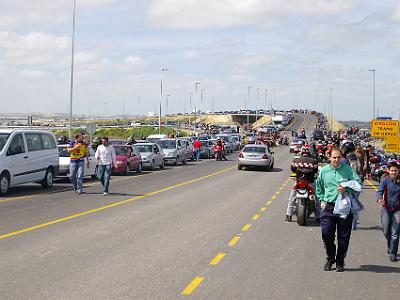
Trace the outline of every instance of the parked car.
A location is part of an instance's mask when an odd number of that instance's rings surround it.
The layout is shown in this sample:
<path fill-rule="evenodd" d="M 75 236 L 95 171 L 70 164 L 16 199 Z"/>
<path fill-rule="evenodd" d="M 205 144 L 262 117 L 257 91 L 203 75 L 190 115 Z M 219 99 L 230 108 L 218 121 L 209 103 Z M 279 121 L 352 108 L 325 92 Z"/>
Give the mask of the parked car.
<path fill-rule="evenodd" d="M 125 141 L 121 139 L 111 139 L 110 141 L 109 139 L 109 144 L 112 145 L 126 145 L 126 141 Z"/>
<path fill-rule="evenodd" d="M 142 171 L 142 167 L 141 154 L 134 149 L 131 145 L 113 145 L 114 149 L 115 149 L 117 162 L 117 166 L 113 165 L 112 172 L 117 173 L 122 173 L 129 174 L 130 171 L 136 171 L 140 173 Z"/>
<path fill-rule="evenodd" d="M 301 151 L 301 148 L 308 142 L 304 139 L 294 138 L 290 144 L 289 149 L 290 153 L 297 153 Z"/>
<path fill-rule="evenodd" d="M 164 161 L 164 154 L 161 148 L 158 144 L 154 143 L 138 143 L 134 145 L 133 144 L 134 149 L 140 153 L 142 162 L 142 167 L 144 168 L 148 168 L 153 171 L 155 167 L 159 165 L 160 169 L 164 169 L 165 164 Z"/>
<path fill-rule="evenodd" d="M 178 142 L 179 140 L 184 151 L 185 157 L 187 159 L 194 160 L 194 152 L 193 145 L 190 139 L 186 138 L 180 138 L 179 137 Z"/>
<path fill-rule="evenodd" d="M 43 188 L 51 188 L 53 184 L 53 178 L 57 175 L 59 168 L 59 161 L 55 135 L 52 133 L 42 130 L 26 130 L 0 129 L 0 195 L 3 196 L 9 191 L 9 187 L 14 186 L 28 182 L 40 182 Z"/>
<path fill-rule="evenodd" d="M 59 168 L 58 177 L 69 177 L 70 167 L 70 153 L 66 150 L 69 146 L 68 144 L 64 144 L 62 145 L 58 145 L 59 163 Z M 97 161 L 95 157 L 95 151 L 90 147 L 88 147 L 89 155 L 89 169 L 85 164 L 84 172 L 84 176 L 91 176 L 94 180 L 96 177 L 96 171 Z"/>
<path fill-rule="evenodd" d="M 214 157 L 215 153 L 213 145 L 214 145 L 213 140 L 211 139 L 209 140 L 205 140 L 201 141 L 202 145 L 200 149 L 200 157 L 206 158 L 209 159 L 213 157 Z"/>
<path fill-rule="evenodd" d="M 146 142 L 153 143 L 154 143 L 161 139 L 165 139 L 169 137 L 165 134 L 152 134 L 154 135 L 150 135 L 146 138 Z"/>
<path fill-rule="evenodd" d="M 176 166 L 178 165 L 178 163 L 186 164 L 185 150 L 182 148 L 181 143 L 179 140 L 173 139 L 161 139 L 157 141 L 157 144 L 161 147 L 163 151 L 165 156 L 164 161 L 167 164 L 172 164 Z"/>
<path fill-rule="evenodd" d="M 242 150 L 239 155 L 238 160 L 238 170 L 242 170 L 244 166 L 247 167 L 251 166 L 256 167 L 260 167 L 267 171 L 273 169 L 274 165 L 274 161 L 273 152 L 265 145 L 260 144 L 256 145 L 246 145 Z"/>

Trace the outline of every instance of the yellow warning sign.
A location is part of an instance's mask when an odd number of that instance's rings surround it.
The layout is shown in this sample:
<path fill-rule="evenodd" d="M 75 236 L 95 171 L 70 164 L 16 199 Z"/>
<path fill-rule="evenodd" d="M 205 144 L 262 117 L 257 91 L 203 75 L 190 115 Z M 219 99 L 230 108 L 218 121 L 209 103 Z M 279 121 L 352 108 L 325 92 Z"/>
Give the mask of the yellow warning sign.
<path fill-rule="evenodd" d="M 397 138 L 398 136 L 398 128 L 399 130 L 398 120 L 373 120 L 372 123 L 371 130 L 371 134 L 373 137 L 384 138 L 391 138 L 389 137 Z"/>
<path fill-rule="evenodd" d="M 386 152 L 393 153 L 400 153 L 400 137 L 388 137 L 386 141 Z"/>

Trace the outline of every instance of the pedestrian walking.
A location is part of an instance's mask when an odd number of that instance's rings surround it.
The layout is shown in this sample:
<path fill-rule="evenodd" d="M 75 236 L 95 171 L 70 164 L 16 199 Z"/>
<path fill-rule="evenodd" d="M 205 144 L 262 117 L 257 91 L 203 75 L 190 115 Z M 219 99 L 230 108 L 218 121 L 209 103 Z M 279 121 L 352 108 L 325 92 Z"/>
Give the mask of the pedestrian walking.
<path fill-rule="evenodd" d="M 195 151 L 196 162 L 197 161 L 199 161 L 200 157 L 200 153 L 202 144 L 200 140 L 198 139 L 193 143 L 193 147 Z"/>
<path fill-rule="evenodd" d="M 398 261 L 397 257 L 399 241 L 400 223 L 400 189 L 399 166 L 397 163 L 393 162 L 388 165 L 389 169 L 389 176 L 383 178 L 376 193 L 377 201 L 382 207 L 381 210 L 381 220 L 383 233 L 387 241 L 387 252 L 388 252 L 390 261 L 394 262 Z"/>
<path fill-rule="evenodd" d="M 67 150 L 70 155 L 70 180 L 73 185 L 73 189 L 79 194 L 81 194 L 83 186 L 84 166 L 84 162 L 85 156 L 87 161 L 87 167 L 89 167 L 89 157 L 88 146 L 84 140 L 84 136 L 82 133 L 78 133 L 75 137 L 75 140 L 69 143 Z"/>
<path fill-rule="evenodd" d="M 96 151 L 95 156 L 98 161 L 98 170 L 97 174 L 99 179 L 103 186 L 103 195 L 108 195 L 109 189 L 109 184 L 112 168 L 112 164 L 117 165 L 116 156 L 115 150 L 113 146 L 109 144 L 108 137 L 102 137 L 102 144 L 98 147 Z"/>
<path fill-rule="evenodd" d="M 349 244 L 351 233 L 353 217 L 351 211 L 345 216 L 332 213 L 333 211 L 339 194 L 353 193 L 350 188 L 346 188 L 340 185 L 341 182 L 346 182 L 354 180 L 361 184 L 360 179 L 354 171 L 349 165 L 340 163 L 343 155 L 341 149 L 337 147 L 332 147 L 329 156 L 330 163 L 321 169 L 316 182 L 316 194 L 321 204 L 320 222 L 323 242 L 326 250 L 326 262 L 324 266 L 324 271 L 331 271 L 333 263 L 336 263 L 336 272 L 344 272 L 344 260 L 346 256 Z M 336 230 L 337 234 L 338 246 L 336 252 L 335 237 Z"/>

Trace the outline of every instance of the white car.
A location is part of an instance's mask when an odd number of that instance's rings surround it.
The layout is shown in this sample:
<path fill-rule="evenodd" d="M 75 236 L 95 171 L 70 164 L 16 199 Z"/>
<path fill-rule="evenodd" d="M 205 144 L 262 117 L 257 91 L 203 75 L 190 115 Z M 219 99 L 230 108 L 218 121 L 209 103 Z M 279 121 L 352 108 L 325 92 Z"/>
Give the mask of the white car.
<path fill-rule="evenodd" d="M 242 150 L 239 155 L 238 162 L 238 170 L 242 170 L 244 166 L 245 167 L 260 167 L 267 171 L 272 170 L 274 166 L 274 161 L 273 152 L 265 145 L 259 144 L 255 145 L 251 145 L 246 145 Z"/>
<path fill-rule="evenodd" d="M 181 141 L 173 139 L 161 139 L 157 141 L 157 143 L 162 149 L 165 156 L 164 160 L 166 164 L 172 164 L 176 167 L 180 162 L 184 165 L 186 164 L 185 149 L 181 146 Z"/>
<path fill-rule="evenodd" d="M 26 130 L 2 129 L 0 132 L 0 196 L 6 195 L 10 187 L 29 182 L 40 182 L 43 188 L 52 188 L 54 176 L 58 173 L 59 163 L 55 135 L 47 131 L 41 130 Z"/>
<path fill-rule="evenodd" d="M 64 145 L 58 145 L 59 161 L 59 171 L 58 176 L 61 177 L 69 177 L 70 165 L 70 155 L 66 149 L 70 146 L 66 144 Z M 95 151 L 90 147 L 88 147 L 89 155 L 89 167 L 88 169 L 85 162 L 84 172 L 84 176 L 91 176 L 94 180 L 96 177 L 96 173 L 97 161 L 95 157 Z M 86 158 L 85 161 L 86 163 Z"/>
<path fill-rule="evenodd" d="M 144 168 L 148 168 L 152 171 L 156 165 L 160 167 L 160 169 L 164 169 L 165 164 L 164 161 L 164 154 L 160 146 L 155 143 L 138 143 L 133 145 L 134 149 L 140 153 L 141 154 L 142 166 Z"/>

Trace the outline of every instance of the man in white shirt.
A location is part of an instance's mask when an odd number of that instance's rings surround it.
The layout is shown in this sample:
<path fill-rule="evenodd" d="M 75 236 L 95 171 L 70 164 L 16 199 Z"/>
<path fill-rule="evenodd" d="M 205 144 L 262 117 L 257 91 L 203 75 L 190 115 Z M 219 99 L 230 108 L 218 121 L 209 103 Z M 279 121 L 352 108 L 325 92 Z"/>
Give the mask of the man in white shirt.
<path fill-rule="evenodd" d="M 108 195 L 109 183 L 111 173 L 112 169 L 112 164 L 116 165 L 116 155 L 114 147 L 111 145 L 109 143 L 108 137 L 102 137 L 102 144 L 98 146 L 96 151 L 95 156 L 98 161 L 98 177 L 104 188 L 103 195 Z"/>

